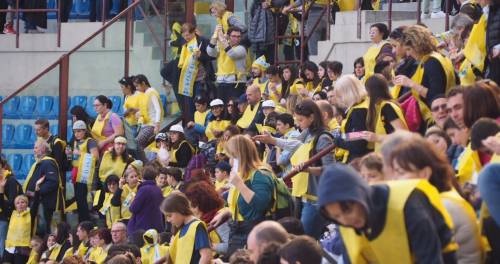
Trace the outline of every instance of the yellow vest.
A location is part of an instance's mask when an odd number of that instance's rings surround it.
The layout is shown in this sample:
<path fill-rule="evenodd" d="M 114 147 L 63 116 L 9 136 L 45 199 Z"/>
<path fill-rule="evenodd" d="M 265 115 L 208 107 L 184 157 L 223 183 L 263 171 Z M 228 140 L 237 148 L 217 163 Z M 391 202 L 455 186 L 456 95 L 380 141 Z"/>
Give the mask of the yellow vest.
<path fill-rule="evenodd" d="M 99 180 L 103 183 L 106 181 L 107 177 L 114 174 L 115 175 L 119 177 L 121 177 L 123 174 L 127 165 L 127 162 L 123 160 L 121 156 L 117 156 L 115 160 L 112 160 L 112 151 L 106 151 L 103 155 L 101 159 L 101 162 L 99 168 Z"/>
<path fill-rule="evenodd" d="M 174 42 L 175 41 L 178 39 L 178 35 L 175 33 L 181 33 L 181 24 L 177 22 L 174 22 L 172 26 L 172 30 L 170 36 L 170 41 Z M 176 58 L 180 55 L 178 55 L 178 51 L 179 47 L 175 47 L 173 46 L 169 49 L 171 49 L 171 53 L 174 60 Z"/>
<path fill-rule="evenodd" d="M 50 254 L 48 257 L 49 260 L 54 260 L 54 262 L 57 258 L 61 250 L 61 245 L 57 244 L 51 249 Z"/>
<path fill-rule="evenodd" d="M 50 160 L 56 165 L 58 174 L 60 174 L 59 166 L 57 162 L 54 158 L 48 156 L 44 156 L 41 160 L 34 163 L 30 169 L 26 178 L 23 185 L 23 191 L 26 193 L 29 182 L 30 182 L 36 167 L 37 167 L 38 163 L 44 160 Z M 63 201 L 62 190 L 62 181 L 60 180 L 58 184 L 57 196 L 56 205 L 56 210 L 60 210 L 59 202 Z M 58 175 L 58 179 L 62 179 L 61 175 Z"/>
<path fill-rule="evenodd" d="M 194 57 L 193 53 L 199 49 L 198 43 L 196 37 L 195 37 L 187 43 L 182 46 L 181 54 L 179 60 L 178 67 L 181 68 L 181 73 L 179 78 L 178 93 L 185 96 L 193 97 L 193 87 L 197 77 L 199 61 Z"/>
<path fill-rule="evenodd" d="M 482 168 L 482 165 L 477 151 L 473 151 L 471 148 L 470 142 L 460 156 L 457 163 L 457 169 L 456 167 L 457 172 L 456 177 L 461 187 L 467 182 L 477 182 L 478 174 Z"/>
<path fill-rule="evenodd" d="M 158 244 L 156 245 L 152 245 L 148 244 L 146 245 L 145 245 L 140 249 L 141 253 L 141 258 L 142 264 L 152 264 L 156 263 L 156 261 L 163 257 L 168 255 L 169 250 L 169 246 L 163 246 Z"/>
<path fill-rule="evenodd" d="M 160 95 L 157 90 L 151 87 L 143 94 L 140 99 L 140 109 L 143 120 L 143 124 L 152 125 L 152 117 L 149 116 L 148 108 L 150 103 L 153 98 L 157 99 L 159 103 L 161 111 L 160 118 L 160 123 L 163 119 L 164 114 L 164 110 L 160 96 Z"/>
<path fill-rule="evenodd" d="M 364 80 L 368 80 L 367 79 L 374 74 L 375 66 L 377 61 L 376 60 L 380 53 L 384 45 L 388 44 L 390 43 L 384 40 L 379 43 L 371 46 L 370 46 L 364 55 L 363 58 L 364 63 L 365 67 L 365 75 Z"/>
<path fill-rule="evenodd" d="M 311 94 L 311 92 L 314 93 L 320 91 L 321 91 L 322 85 L 320 81 L 317 86 L 314 86 L 313 82 L 312 81 L 308 81 L 308 83 L 307 81 L 305 87 Z"/>
<path fill-rule="evenodd" d="M 101 247 L 94 247 L 90 249 L 91 251 L 89 255 L 88 261 L 93 261 L 97 263 L 98 264 L 103 264 L 107 256 L 107 251 Z"/>
<path fill-rule="evenodd" d="M 447 225 L 452 229 L 453 225 L 450 217 L 441 201 L 438 191 L 426 180 L 416 179 L 408 180 L 390 181 L 386 183 L 389 187 L 389 196 L 387 204 L 386 222 L 383 230 L 374 240 L 370 241 L 363 235 L 357 235 L 354 229 L 346 227 L 340 227 L 340 231 L 350 259 L 352 264 L 363 263 L 395 263 L 408 264 L 413 263 L 413 259 L 408 240 L 405 222 L 404 211 L 404 207 L 411 193 L 416 189 L 420 190 L 425 194 L 432 206 L 438 210 L 442 215 Z M 453 249 L 457 244 L 451 246 L 447 246 L 444 251 Z"/>
<path fill-rule="evenodd" d="M 14 210 L 11 216 L 9 224 L 8 229 L 5 245 L 6 248 L 13 247 L 30 247 L 30 243 L 32 235 L 35 232 L 32 230 L 32 226 L 30 210 L 29 208 L 21 213 L 16 210 Z"/>
<path fill-rule="evenodd" d="M 350 119 L 350 117 L 352 113 L 355 109 L 367 109 L 368 111 L 369 105 L 369 99 L 367 98 L 361 102 L 349 108 L 346 115 L 346 118 L 342 120 L 341 127 L 341 133 L 345 134 L 346 132 L 346 127 L 347 123 Z M 341 153 L 341 155 L 339 152 L 339 159 L 344 163 L 346 163 L 349 158 L 349 152 L 350 151 L 346 150 Z"/>
<path fill-rule="evenodd" d="M 73 247 L 69 247 L 71 248 L 68 248 L 64 254 L 62 259 L 64 260 L 66 257 L 69 257 L 74 255 L 74 251 Z"/>
<path fill-rule="evenodd" d="M 38 264 L 39 259 L 39 255 L 36 251 L 32 249 L 30 252 L 29 258 L 26 264 Z"/>
<path fill-rule="evenodd" d="M 88 185 L 90 190 L 94 181 L 95 174 L 96 158 L 91 154 L 87 148 L 88 142 L 91 138 L 86 138 L 83 143 L 79 145 L 80 152 L 80 156 L 78 160 L 78 171 L 76 179 L 76 183 L 83 183 Z"/>
<path fill-rule="evenodd" d="M 111 200 L 113 196 L 113 194 L 109 192 L 106 192 L 102 207 L 98 210 L 104 217 L 105 215 L 106 223 L 107 227 L 111 227 L 113 223 L 117 222 L 119 219 L 119 215 L 118 215 L 112 210 L 111 209 Z M 99 199 L 101 192 L 101 190 L 97 190 L 95 193 L 94 198 L 93 205 L 96 206 L 98 205 Z"/>
<path fill-rule="evenodd" d="M 260 86 L 259 87 L 261 94 L 264 94 L 266 89 L 267 83 L 268 85 L 269 80 L 267 80 L 261 83 L 261 78 L 254 78 L 252 82 L 253 86 L 254 85 Z"/>
<path fill-rule="evenodd" d="M 230 125 L 231 125 L 231 122 L 228 120 L 211 120 L 213 121 L 209 121 L 205 131 L 205 135 L 207 136 L 208 141 L 210 141 L 216 138 L 212 132 L 212 130 L 223 131 Z"/>
<path fill-rule="evenodd" d="M 124 103 L 124 108 L 125 110 L 133 108 L 141 110 L 140 109 L 140 103 L 141 95 L 143 95 L 143 93 L 136 91 L 135 93 L 126 97 Z M 125 117 L 126 122 L 132 126 L 137 125 L 138 121 L 138 120 L 135 115 L 136 114 L 129 114 L 129 115 Z"/>
<path fill-rule="evenodd" d="M 477 68 L 479 71 L 483 72 L 485 59 L 487 55 L 486 48 L 486 34 L 487 18 L 485 14 L 483 14 L 477 23 L 473 27 L 467 42 L 463 50 L 464 56 L 465 58 L 460 67 L 459 72 L 460 81 L 461 85 L 471 85 L 475 83 L 476 77 L 473 71 L 473 67 Z"/>
<path fill-rule="evenodd" d="M 112 111 L 108 111 L 108 112 L 103 119 L 101 114 L 100 113 L 97 117 L 92 127 L 91 133 L 93 138 L 100 141 L 105 140 L 107 137 L 102 134 L 104 128 L 107 123 L 109 122 Z"/>
<path fill-rule="evenodd" d="M 256 116 L 257 113 L 260 106 L 261 102 L 258 102 L 251 110 L 251 105 L 248 105 L 245 110 L 243 114 L 237 122 L 237 126 L 243 129 L 247 129 L 250 125 Z"/>
<path fill-rule="evenodd" d="M 187 231 L 183 237 L 180 237 L 180 229 L 177 233 L 174 238 L 171 246 L 169 249 L 170 258 L 172 261 L 172 263 L 179 264 L 186 264 L 190 263 L 195 242 L 196 231 L 199 225 L 202 225 L 206 230 L 206 228 L 203 222 L 199 220 L 194 220 L 189 226 Z"/>
<path fill-rule="evenodd" d="M 169 150 L 170 162 L 174 162 L 175 163 L 177 162 L 176 153 L 180 148 L 183 144 L 188 144 L 188 145 L 190 148 L 192 153 L 194 154 L 195 150 L 186 140 L 184 140 L 179 144 L 178 148 Z"/>
<path fill-rule="evenodd" d="M 376 109 L 377 116 L 375 128 L 375 134 L 380 135 L 387 135 L 387 131 L 386 131 L 384 126 L 385 122 L 385 118 L 382 114 L 382 110 L 385 105 L 389 104 L 397 114 L 398 118 L 402 123 L 405 127 L 407 129 L 408 129 L 404 115 L 403 111 L 399 105 L 393 102 L 389 101 L 382 101 L 381 103 L 377 104 Z M 375 144 L 375 151 L 379 151 L 381 146 L 381 143 L 377 142 Z"/>
<path fill-rule="evenodd" d="M 269 95 L 269 100 L 275 101 L 276 107 L 280 106 L 279 97 L 273 92 L 271 90 L 269 87 L 269 86 L 271 82 L 269 81 L 267 81 L 264 86 L 264 93 Z M 278 83 L 276 87 L 276 91 L 280 96 L 282 93 L 282 84 L 280 83 Z"/>
<path fill-rule="evenodd" d="M 194 116 L 194 121 L 195 123 L 200 125 L 204 127 L 205 127 L 206 119 L 209 113 L 209 112 L 207 109 L 206 111 L 202 113 L 202 112 L 195 111 Z"/>
<path fill-rule="evenodd" d="M 130 188 L 127 184 L 123 186 L 123 189 L 121 199 L 122 203 L 120 207 L 120 216 L 121 216 L 120 220 L 125 220 L 129 219 L 132 215 L 130 211 L 129 212 L 129 208 L 134 199 L 136 194 L 137 194 L 137 186 L 134 188 Z"/>
<path fill-rule="evenodd" d="M 82 241 L 78 247 L 76 254 L 77 255 L 83 258 L 87 253 L 89 251 L 89 247 L 86 246 L 84 241 Z"/>
<path fill-rule="evenodd" d="M 221 181 L 216 180 L 214 186 L 215 184 L 215 188 L 217 192 L 218 192 L 226 186 L 228 182 L 228 179 L 224 179 Z"/>
<path fill-rule="evenodd" d="M 239 79 L 240 75 L 245 74 L 238 72 L 235 62 L 229 57 L 224 49 L 220 48 L 219 53 L 217 59 L 217 71 L 216 75 L 221 76 L 236 75 L 236 79 Z M 227 10 L 221 18 L 217 18 L 217 23 L 222 25 L 224 34 L 225 32 L 226 34 L 229 28 L 228 19 L 233 14 Z"/>
<path fill-rule="evenodd" d="M 452 63 L 450 59 L 445 57 L 438 52 L 434 52 L 429 55 L 424 57 L 419 64 L 416 71 L 411 79 L 416 83 L 421 85 L 423 80 L 424 72 L 425 71 L 423 66 L 428 59 L 432 57 L 438 60 L 442 67 L 446 75 L 447 83 L 445 89 L 445 93 L 452 87 L 455 85 L 455 76 L 454 69 Z M 420 95 L 412 88 L 411 92 L 414 97 L 417 100 L 423 120 L 427 123 L 427 125 L 431 124 L 433 121 L 430 109 L 429 108 L 426 103 L 422 101 Z"/>
<path fill-rule="evenodd" d="M 163 197 L 167 197 L 173 190 L 171 186 L 167 185 L 165 187 L 161 188 L 163 196 Z"/>
<path fill-rule="evenodd" d="M 338 3 L 340 11 L 354 11 L 355 9 L 355 1 L 349 0 L 338 0 Z"/>
<path fill-rule="evenodd" d="M 299 95 L 299 90 L 305 87 L 301 79 L 295 79 L 291 86 L 288 88 L 290 89 L 289 92 L 290 95 Z"/>

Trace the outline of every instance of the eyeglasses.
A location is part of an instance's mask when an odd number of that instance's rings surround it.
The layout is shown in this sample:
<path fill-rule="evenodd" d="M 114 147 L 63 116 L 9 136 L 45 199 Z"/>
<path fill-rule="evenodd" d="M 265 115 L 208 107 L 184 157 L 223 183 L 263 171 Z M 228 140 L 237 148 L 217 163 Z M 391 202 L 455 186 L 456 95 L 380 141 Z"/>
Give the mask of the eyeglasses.
<path fill-rule="evenodd" d="M 234 107 L 234 104 L 228 104 L 227 107 Z"/>
<path fill-rule="evenodd" d="M 431 108 L 432 113 L 433 112 L 436 112 L 440 110 L 440 109 L 446 111 L 447 109 L 447 105 L 445 104 L 440 104 L 442 105 L 438 105 Z"/>

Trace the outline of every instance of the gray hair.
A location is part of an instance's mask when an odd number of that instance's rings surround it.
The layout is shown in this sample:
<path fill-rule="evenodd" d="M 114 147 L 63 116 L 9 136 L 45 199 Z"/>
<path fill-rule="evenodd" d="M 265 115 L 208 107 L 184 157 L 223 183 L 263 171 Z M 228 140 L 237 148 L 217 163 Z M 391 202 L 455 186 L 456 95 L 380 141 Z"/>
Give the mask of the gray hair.
<path fill-rule="evenodd" d="M 38 138 L 35 143 L 35 145 L 37 145 L 41 147 L 45 150 L 44 153 L 46 155 L 50 153 L 51 152 L 51 148 L 49 144 L 44 139 Z"/>

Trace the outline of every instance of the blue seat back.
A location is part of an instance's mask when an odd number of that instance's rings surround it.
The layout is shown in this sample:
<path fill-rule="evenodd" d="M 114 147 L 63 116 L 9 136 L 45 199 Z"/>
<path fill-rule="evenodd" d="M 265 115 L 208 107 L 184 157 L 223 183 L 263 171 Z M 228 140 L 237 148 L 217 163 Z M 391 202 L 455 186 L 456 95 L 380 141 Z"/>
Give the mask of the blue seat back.
<path fill-rule="evenodd" d="M 31 167 L 35 162 L 35 158 L 34 154 L 25 154 L 23 157 L 23 161 L 22 165 L 21 172 L 23 175 L 27 175 L 29 172 L 31 168 Z"/>
<path fill-rule="evenodd" d="M 85 96 L 73 96 L 71 99 L 71 107 L 78 105 L 82 106 L 85 109 L 87 105 L 87 97 Z M 90 105 L 92 103 L 91 101 Z"/>
<path fill-rule="evenodd" d="M 37 102 L 37 97 L 35 96 L 21 96 L 19 110 L 23 118 L 27 118 L 29 119 L 34 118 L 35 114 L 35 110 Z"/>
<path fill-rule="evenodd" d="M 19 148 L 28 148 L 32 147 L 34 142 L 32 136 L 32 132 L 34 133 L 31 125 L 23 124 L 22 125 L 18 125 L 15 130 L 14 137 L 15 146 Z"/>
<path fill-rule="evenodd" d="M 90 7 L 90 0 L 76 0 L 75 4 L 76 6 L 76 12 L 77 12 L 79 16 L 87 16 L 89 15 Z"/>
<path fill-rule="evenodd" d="M 91 117 L 96 118 L 97 114 L 93 106 L 93 104 L 95 100 L 96 96 L 90 96 L 88 99 L 89 104 L 88 102 L 87 106 L 86 111 Z"/>
<path fill-rule="evenodd" d="M 122 114 L 123 111 L 121 110 L 123 109 L 122 104 L 122 98 L 119 96 L 109 96 L 108 98 L 110 99 L 113 105 L 112 107 L 112 111 L 115 113 L 120 114 L 118 115 Z"/>
<path fill-rule="evenodd" d="M 50 133 L 53 135 L 57 135 L 59 134 L 58 130 L 58 126 L 57 124 L 55 125 L 51 125 L 49 129 Z"/>
<path fill-rule="evenodd" d="M 9 124 L 3 124 L 2 127 L 2 144 L 6 147 L 8 147 L 13 146 L 13 142 L 14 134 L 15 129 L 13 125 Z"/>
<path fill-rule="evenodd" d="M 18 110 L 20 102 L 20 98 L 17 96 L 16 96 L 11 99 L 3 106 L 4 116 L 4 117 L 9 118 L 18 117 L 19 115 Z"/>
<path fill-rule="evenodd" d="M 72 122 L 68 122 L 67 129 L 67 141 L 68 143 L 71 139 L 73 135 L 72 124 Z"/>
<path fill-rule="evenodd" d="M 40 96 L 37 101 L 36 108 L 36 112 L 39 117 L 42 117 L 51 118 L 52 109 L 54 104 L 54 97 L 50 96 Z"/>
<path fill-rule="evenodd" d="M 14 173 L 14 174 L 18 174 L 21 172 L 22 160 L 22 156 L 23 155 L 15 153 L 17 154 L 8 154 L 7 157 L 7 161 L 8 163 L 11 167 Z"/>

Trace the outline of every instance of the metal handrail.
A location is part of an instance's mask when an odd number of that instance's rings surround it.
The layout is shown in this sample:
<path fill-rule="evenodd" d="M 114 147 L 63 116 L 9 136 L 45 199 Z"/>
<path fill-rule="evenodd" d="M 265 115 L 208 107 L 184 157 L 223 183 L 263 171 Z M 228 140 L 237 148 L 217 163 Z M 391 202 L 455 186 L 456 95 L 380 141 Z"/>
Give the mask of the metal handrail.
<path fill-rule="evenodd" d="M 3 118 L 3 107 L 7 102 L 26 89 L 31 85 L 59 65 L 59 103 L 60 107 L 59 112 L 59 135 L 62 139 L 66 139 L 67 131 L 66 132 L 67 125 L 68 97 L 69 75 L 69 66 L 70 56 L 92 40 L 102 33 L 109 27 L 122 18 L 126 16 L 125 33 L 125 50 L 124 71 L 124 75 L 128 77 L 129 69 L 129 54 L 131 42 L 132 30 L 132 19 L 135 8 L 144 0 L 135 0 L 125 9 L 107 22 L 100 28 L 73 48 L 64 54 L 58 59 L 15 91 L 0 101 L 0 127 L 2 126 Z M 0 129 L 0 154 L 2 150 L 2 129 Z M 23 9 L 17 9 L 17 12 L 21 11 Z M 167 49 L 166 44 L 162 48 Z M 105 21 L 105 16 L 101 18 Z M 150 32 L 154 35 L 156 32 Z M 166 53 L 163 49 L 162 51 Z"/>

